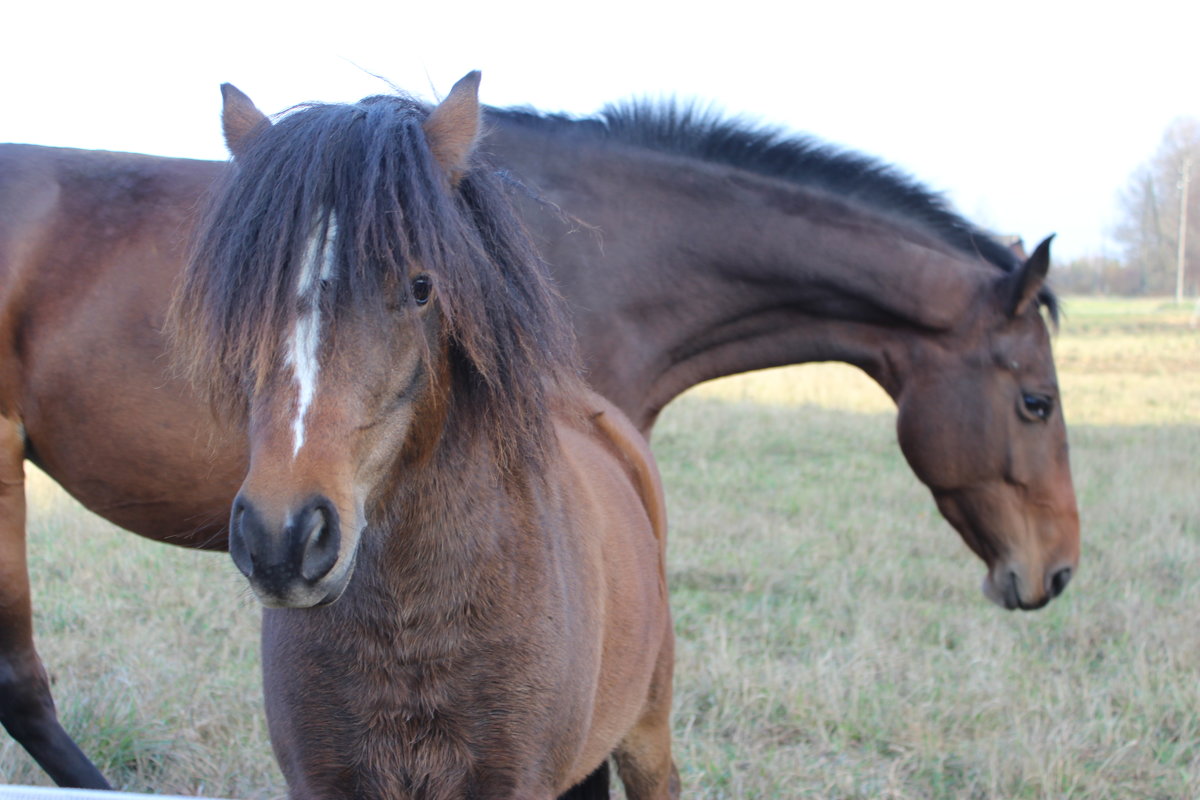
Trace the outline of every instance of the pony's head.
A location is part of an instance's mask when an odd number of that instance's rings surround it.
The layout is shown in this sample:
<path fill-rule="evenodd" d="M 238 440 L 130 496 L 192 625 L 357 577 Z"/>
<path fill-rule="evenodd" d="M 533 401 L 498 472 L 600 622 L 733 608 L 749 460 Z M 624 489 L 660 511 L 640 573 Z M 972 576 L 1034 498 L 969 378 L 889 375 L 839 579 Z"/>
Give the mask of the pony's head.
<path fill-rule="evenodd" d="M 575 380 L 572 337 L 547 280 L 491 173 L 477 166 L 474 151 L 479 134 L 478 73 L 470 73 L 432 112 L 407 97 L 375 97 L 353 105 L 304 106 L 272 124 L 238 90 L 225 86 L 224 127 L 235 165 L 204 223 L 171 315 L 177 360 L 222 416 L 246 426 L 251 466 L 232 508 L 229 551 L 264 605 L 302 607 L 334 601 L 348 584 L 363 529 L 391 513 L 396 495 L 447 446 L 492 458 L 498 475 L 528 466 L 544 456 L 546 396 L 556 382 Z"/>

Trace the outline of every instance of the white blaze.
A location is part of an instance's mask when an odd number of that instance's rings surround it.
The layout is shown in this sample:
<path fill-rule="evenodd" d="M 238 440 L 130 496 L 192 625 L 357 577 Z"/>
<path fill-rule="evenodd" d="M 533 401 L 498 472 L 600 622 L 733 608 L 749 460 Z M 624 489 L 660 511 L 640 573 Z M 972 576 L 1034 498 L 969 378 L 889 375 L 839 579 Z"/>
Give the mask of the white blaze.
<path fill-rule="evenodd" d="M 331 213 L 324 237 L 320 235 L 319 223 L 308 243 L 302 263 L 296 291 L 299 298 L 308 300 L 308 308 L 297 320 L 293 333 L 289 340 L 285 361 L 292 369 L 297 388 L 296 415 L 292 423 L 294 446 L 293 457 L 298 456 L 305 439 L 305 418 L 315 396 L 319 372 L 320 316 L 320 296 L 321 282 L 331 279 L 334 275 L 335 261 L 334 243 L 337 232 L 336 216 Z"/>

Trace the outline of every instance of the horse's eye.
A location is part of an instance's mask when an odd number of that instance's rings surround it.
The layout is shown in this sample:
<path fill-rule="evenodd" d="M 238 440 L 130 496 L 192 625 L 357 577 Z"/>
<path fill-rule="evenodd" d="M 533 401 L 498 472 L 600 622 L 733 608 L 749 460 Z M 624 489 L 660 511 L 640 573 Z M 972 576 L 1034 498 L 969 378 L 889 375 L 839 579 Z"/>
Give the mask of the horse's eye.
<path fill-rule="evenodd" d="M 1021 406 L 1022 416 L 1032 421 L 1044 421 L 1048 419 L 1054 408 L 1053 398 L 1047 395 L 1028 393 L 1022 393 L 1021 400 Z"/>
<path fill-rule="evenodd" d="M 423 305 L 427 303 L 430 298 L 432 289 L 432 281 L 428 275 L 421 275 L 412 280 L 411 290 L 414 301 L 419 305 Z"/>

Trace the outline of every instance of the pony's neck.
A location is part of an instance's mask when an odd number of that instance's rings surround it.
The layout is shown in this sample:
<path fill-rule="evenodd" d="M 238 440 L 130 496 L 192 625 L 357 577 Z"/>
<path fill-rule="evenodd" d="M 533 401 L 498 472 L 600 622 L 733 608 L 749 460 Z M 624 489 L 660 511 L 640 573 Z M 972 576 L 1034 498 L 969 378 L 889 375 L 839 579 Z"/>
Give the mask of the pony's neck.
<path fill-rule="evenodd" d="M 495 491 L 500 478 L 490 440 L 456 424 L 452 415 L 427 460 L 398 464 L 390 482 L 368 508 L 368 527 L 360 544 L 355 576 L 348 591 L 353 601 L 338 605 L 354 617 L 354 625 L 387 643 L 388 657 L 412 663 L 445 659 L 463 648 L 479 607 L 491 603 L 491 593 L 517 590 L 503 585 L 509 571 L 505 567 L 506 499 L 521 488 L 509 486 L 509 493 Z"/>
<path fill-rule="evenodd" d="M 643 431 L 648 431 L 662 407 L 681 392 L 702 381 L 749 370 L 816 361 L 842 361 L 861 367 L 895 397 L 906 376 L 899 354 L 934 333 L 952 328 L 963 316 L 985 282 L 999 274 L 997 269 L 954 248 L 913 224 L 823 191 L 724 166 L 627 146 L 516 128 L 506 130 L 501 120 L 492 148 L 541 197 L 542 208 L 533 214 L 535 234 L 573 306 L 588 304 L 588 314 L 577 315 L 586 362 L 616 364 L 615 370 L 591 376 L 596 388 L 626 411 Z M 545 200 L 560 207 L 564 216 L 546 211 Z M 590 320 L 603 328 L 587 330 Z"/>
<path fill-rule="evenodd" d="M 515 649 L 511 635 L 523 606 L 511 600 L 528 590 L 504 564 L 504 527 L 485 524 L 499 504 L 486 463 L 471 454 L 441 447 L 419 471 L 397 477 L 406 484 L 389 498 L 390 508 L 369 515 L 369 526 L 360 541 L 355 574 L 342 598 L 329 606 L 301 611 L 268 609 L 264 617 L 265 654 L 275 657 L 267 698 L 269 712 L 296 725 L 321 718 L 323 743 L 315 759 L 339 765 L 354 764 L 360 794 L 376 797 L 426 797 L 425 785 L 440 787 L 439 796 L 474 796 L 475 767 L 490 747 L 516 746 L 482 724 L 474 701 L 493 690 L 478 678 L 489 658 Z M 296 645 L 298 666 L 282 655 Z M 294 710 L 299 697 L 303 711 Z"/>

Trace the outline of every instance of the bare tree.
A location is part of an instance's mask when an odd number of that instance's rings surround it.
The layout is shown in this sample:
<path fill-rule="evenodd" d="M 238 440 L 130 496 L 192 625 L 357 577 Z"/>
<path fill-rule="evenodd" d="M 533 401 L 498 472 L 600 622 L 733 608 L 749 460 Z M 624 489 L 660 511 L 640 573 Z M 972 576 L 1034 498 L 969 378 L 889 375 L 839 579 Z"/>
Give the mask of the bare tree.
<path fill-rule="evenodd" d="M 1122 218 L 1114 232 L 1114 239 L 1123 246 L 1126 263 L 1138 276 L 1138 293 L 1166 294 L 1186 290 L 1193 293 L 1200 284 L 1200 138 L 1200 119 L 1180 117 L 1169 125 L 1155 154 L 1135 171 L 1120 196 Z"/>

